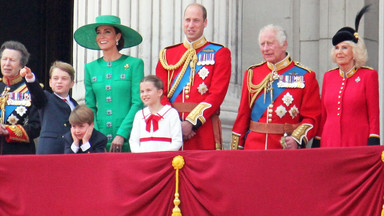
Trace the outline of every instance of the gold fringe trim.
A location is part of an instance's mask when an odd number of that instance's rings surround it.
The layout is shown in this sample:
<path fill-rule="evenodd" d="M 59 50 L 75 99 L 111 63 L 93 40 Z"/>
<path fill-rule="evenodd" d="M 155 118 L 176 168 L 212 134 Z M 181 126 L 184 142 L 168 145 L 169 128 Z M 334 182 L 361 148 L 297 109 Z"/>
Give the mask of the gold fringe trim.
<path fill-rule="evenodd" d="M 175 174 L 176 180 L 176 184 L 174 204 L 175 206 L 172 211 L 172 216 L 182 216 L 180 208 L 178 206 L 180 205 L 179 192 L 179 171 L 185 164 L 184 158 L 182 156 L 178 155 L 179 156 L 175 156 L 172 161 L 172 165 L 176 171 L 176 176 Z"/>

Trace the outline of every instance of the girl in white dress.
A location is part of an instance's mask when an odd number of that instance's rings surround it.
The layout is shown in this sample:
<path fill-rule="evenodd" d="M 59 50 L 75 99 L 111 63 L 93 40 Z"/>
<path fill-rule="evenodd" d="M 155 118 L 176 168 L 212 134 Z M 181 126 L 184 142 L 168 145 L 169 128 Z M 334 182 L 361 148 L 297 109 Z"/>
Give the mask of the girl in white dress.
<path fill-rule="evenodd" d="M 145 152 L 168 151 L 176 151 L 180 149 L 182 145 L 182 137 L 181 124 L 178 113 L 176 110 L 169 105 L 161 105 L 161 99 L 163 95 L 163 83 L 160 78 L 154 75 L 147 75 L 140 83 L 140 97 L 146 107 L 136 113 L 129 141 L 131 150 L 133 152 Z"/>

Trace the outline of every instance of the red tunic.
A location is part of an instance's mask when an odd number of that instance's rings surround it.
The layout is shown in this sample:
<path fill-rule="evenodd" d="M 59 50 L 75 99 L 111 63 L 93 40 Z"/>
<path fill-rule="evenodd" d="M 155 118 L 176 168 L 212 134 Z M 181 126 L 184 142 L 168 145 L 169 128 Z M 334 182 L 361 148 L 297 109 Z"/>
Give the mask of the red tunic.
<path fill-rule="evenodd" d="M 214 63 L 211 65 L 207 64 L 199 71 L 195 74 L 193 83 L 190 90 L 183 89 L 174 102 L 185 103 L 198 103 L 199 105 L 203 105 L 204 108 L 200 114 L 191 116 L 190 113 L 179 113 L 181 120 L 188 120 L 193 124 L 197 134 L 192 138 L 184 142 L 184 149 L 188 150 L 193 149 L 215 149 L 215 142 L 211 117 L 214 113 L 218 111 L 223 101 L 227 91 L 231 74 L 231 55 L 228 48 L 223 47 L 214 54 Z M 174 46 L 166 48 L 166 58 L 168 65 L 175 65 L 187 50 L 183 43 Z M 168 88 L 180 72 L 182 67 L 175 69 L 172 77 L 168 83 L 168 72 L 171 76 L 172 71 L 167 71 L 159 61 L 156 70 L 156 75 L 159 76 L 164 83 L 164 95 L 168 95 Z M 207 42 L 204 46 L 196 49 L 196 53 L 198 53 L 211 43 Z M 198 73 L 204 68 L 206 68 L 205 72 L 209 71 L 205 78 L 203 73 Z M 163 102 L 169 98 L 163 97 Z M 189 120 L 195 118 L 195 122 Z"/>
<path fill-rule="evenodd" d="M 340 74 L 339 69 L 332 70 L 324 74 L 321 104 L 322 102 L 322 116 L 318 136 L 321 137 L 321 147 L 336 147 L 359 146 L 364 146 L 368 144 L 368 137 L 379 137 L 379 98 L 378 75 L 377 71 L 367 68 L 359 68 L 353 75 L 348 78 L 343 78 Z"/>
<path fill-rule="evenodd" d="M 276 98 L 262 114 L 258 122 L 263 123 L 282 123 L 308 125 L 307 129 L 302 134 L 307 141 L 314 137 L 320 117 L 320 103 L 319 88 L 315 73 L 307 70 L 304 76 L 305 88 L 284 88 L 282 93 Z M 238 146 L 242 146 L 246 149 L 282 149 L 280 142 L 283 134 L 272 134 L 250 131 L 250 124 L 252 108 L 250 106 L 248 84 L 248 71 L 245 71 L 244 79 L 241 98 L 238 114 L 233 127 L 233 136 L 239 136 Z M 253 73 L 252 82 L 255 85 L 260 83 L 272 71 L 265 62 L 252 68 Z M 294 67 L 295 63 L 291 61 L 288 55 L 285 66 L 281 67 L 276 72 L 280 75 Z M 264 98 L 264 90 L 257 96 Z M 254 103 L 265 103 L 262 100 Z"/>

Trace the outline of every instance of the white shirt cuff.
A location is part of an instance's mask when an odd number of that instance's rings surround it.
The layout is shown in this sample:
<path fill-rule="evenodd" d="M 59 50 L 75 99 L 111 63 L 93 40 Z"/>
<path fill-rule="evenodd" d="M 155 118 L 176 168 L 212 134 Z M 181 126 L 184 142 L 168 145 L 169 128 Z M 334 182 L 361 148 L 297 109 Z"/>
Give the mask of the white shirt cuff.
<path fill-rule="evenodd" d="M 71 149 L 74 153 L 77 153 L 79 151 L 80 147 L 77 146 L 73 143 L 72 142 Z"/>
<path fill-rule="evenodd" d="M 26 77 L 25 78 L 28 83 L 32 83 L 35 82 L 36 79 L 34 74 L 33 73 L 33 78 L 29 79 Z"/>
<path fill-rule="evenodd" d="M 80 148 L 81 148 L 83 152 L 84 152 L 90 148 L 91 146 L 89 142 L 82 144 Z"/>

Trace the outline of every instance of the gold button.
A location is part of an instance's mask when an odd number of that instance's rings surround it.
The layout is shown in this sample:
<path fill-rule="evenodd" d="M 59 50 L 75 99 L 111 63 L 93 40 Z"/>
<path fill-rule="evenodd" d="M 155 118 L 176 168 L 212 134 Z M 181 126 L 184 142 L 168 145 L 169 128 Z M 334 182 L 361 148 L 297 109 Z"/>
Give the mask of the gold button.
<path fill-rule="evenodd" d="M 67 125 L 65 122 L 64 124 L 65 128 Z"/>
<path fill-rule="evenodd" d="M 272 117 L 272 114 L 268 114 L 268 117 Z"/>
<path fill-rule="evenodd" d="M 272 119 L 268 119 L 268 122 L 272 122 Z"/>
<path fill-rule="evenodd" d="M 188 99 L 189 99 L 189 95 L 186 95 L 185 98 Z"/>
<path fill-rule="evenodd" d="M 340 108 L 339 106 L 338 110 L 342 109 Z"/>
<path fill-rule="evenodd" d="M 189 94 L 190 91 L 189 90 L 185 90 L 185 93 L 188 94 Z"/>
<path fill-rule="evenodd" d="M 340 101 L 337 103 L 340 104 Z"/>
<path fill-rule="evenodd" d="M 338 96 L 339 100 L 341 97 L 342 96 Z"/>
<path fill-rule="evenodd" d="M 340 116 L 340 113 L 338 113 L 337 116 Z"/>
<path fill-rule="evenodd" d="M 343 85 L 345 85 L 344 81 L 342 84 Z"/>
<path fill-rule="evenodd" d="M 273 108 L 273 104 L 270 104 L 269 107 L 272 108 Z"/>
<path fill-rule="evenodd" d="M 341 87 L 341 91 L 343 88 L 344 87 Z"/>
<path fill-rule="evenodd" d="M 274 111 L 272 109 L 268 109 L 268 112 L 271 113 Z"/>
<path fill-rule="evenodd" d="M 343 91 L 339 91 L 340 95 L 342 92 Z"/>

